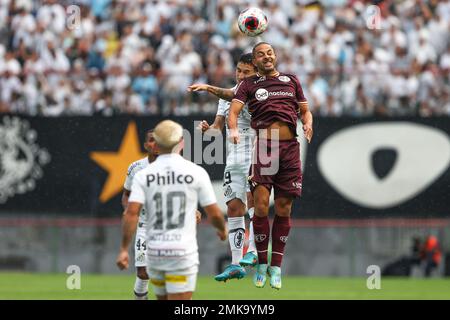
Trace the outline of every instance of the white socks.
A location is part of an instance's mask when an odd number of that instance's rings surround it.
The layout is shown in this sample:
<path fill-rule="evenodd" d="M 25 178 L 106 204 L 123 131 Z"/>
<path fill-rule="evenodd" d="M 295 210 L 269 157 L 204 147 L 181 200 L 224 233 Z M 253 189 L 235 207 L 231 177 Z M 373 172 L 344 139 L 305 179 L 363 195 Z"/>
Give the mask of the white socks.
<path fill-rule="evenodd" d="M 248 210 L 248 214 L 250 218 L 249 228 L 249 232 L 248 247 L 247 252 L 254 252 L 256 255 L 257 253 L 254 238 L 253 221 L 252 221 L 254 214 L 254 209 L 253 207 Z"/>
<path fill-rule="evenodd" d="M 239 265 L 239 261 L 243 258 L 243 249 L 245 238 L 245 217 L 228 217 L 229 238 L 229 242 L 231 250 L 232 256 L 232 264 Z"/>
<path fill-rule="evenodd" d="M 136 300 L 147 300 L 148 288 L 148 284 L 149 280 L 143 280 L 138 277 L 136 277 L 135 285 L 134 287 L 134 291 L 136 298 Z"/>

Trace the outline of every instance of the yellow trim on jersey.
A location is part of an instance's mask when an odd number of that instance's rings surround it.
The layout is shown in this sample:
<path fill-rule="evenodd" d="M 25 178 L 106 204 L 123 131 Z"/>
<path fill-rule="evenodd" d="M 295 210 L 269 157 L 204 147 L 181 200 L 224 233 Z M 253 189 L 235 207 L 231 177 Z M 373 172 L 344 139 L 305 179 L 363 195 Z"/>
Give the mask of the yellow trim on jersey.
<path fill-rule="evenodd" d="M 177 283 L 183 283 L 187 282 L 187 276 L 185 275 L 167 275 L 165 276 L 166 282 Z"/>
<path fill-rule="evenodd" d="M 165 285 L 166 280 L 165 282 L 165 280 L 155 279 L 150 279 L 150 282 L 154 285 L 158 287 L 164 287 Z"/>

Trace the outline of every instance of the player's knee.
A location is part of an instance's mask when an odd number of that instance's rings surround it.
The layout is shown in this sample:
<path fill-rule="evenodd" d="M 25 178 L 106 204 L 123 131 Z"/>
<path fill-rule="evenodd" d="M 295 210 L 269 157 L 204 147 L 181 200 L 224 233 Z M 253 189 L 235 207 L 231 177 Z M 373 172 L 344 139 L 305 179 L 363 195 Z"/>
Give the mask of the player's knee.
<path fill-rule="evenodd" d="M 263 201 L 256 201 L 254 205 L 254 211 L 257 216 L 264 216 L 268 215 L 269 211 L 269 202 Z"/>
<path fill-rule="evenodd" d="M 145 268 L 138 268 L 137 271 L 137 277 L 142 280 L 149 280 L 149 277 L 147 273 Z"/>
<path fill-rule="evenodd" d="M 227 203 L 227 215 L 230 217 L 240 217 L 245 215 L 245 205 L 238 199 L 233 199 Z"/>
<path fill-rule="evenodd" d="M 290 199 L 286 199 L 280 198 L 275 201 L 275 211 L 277 215 L 282 216 L 290 216 L 292 204 L 292 200 Z"/>

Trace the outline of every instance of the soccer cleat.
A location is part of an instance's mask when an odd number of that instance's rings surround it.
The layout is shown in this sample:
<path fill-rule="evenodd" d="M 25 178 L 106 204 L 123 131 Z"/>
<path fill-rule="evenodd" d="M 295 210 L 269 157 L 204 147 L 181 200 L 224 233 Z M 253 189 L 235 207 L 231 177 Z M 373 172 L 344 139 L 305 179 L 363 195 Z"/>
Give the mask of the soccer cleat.
<path fill-rule="evenodd" d="M 253 252 L 247 252 L 243 258 L 239 261 L 239 263 L 242 267 L 251 266 L 249 267 L 254 267 L 257 263 L 257 255 Z"/>
<path fill-rule="evenodd" d="M 268 274 L 270 278 L 270 286 L 273 288 L 278 290 L 281 289 L 282 285 L 281 276 L 281 268 L 277 266 L 270 266 L 268 269 Z"/>
<path fill-rule="evenodd" d="M 263 288 L 265 285 L 267 278 L 267 264 L 258 264 L 256 267 L 256 271 L 254 275 L 253 280 L 254 285 L 258 288 Z"/>
<path fill-rule="evenodd" d="M 223 281 L 225 282 L 230 279 L 239 279 L 243 278 L 246 274 L 246 272 L 244 268 L 239 265 L 228 265 L 222 273 L 216 276 L 215 275 L 215 280 L 218 281 Z"/>

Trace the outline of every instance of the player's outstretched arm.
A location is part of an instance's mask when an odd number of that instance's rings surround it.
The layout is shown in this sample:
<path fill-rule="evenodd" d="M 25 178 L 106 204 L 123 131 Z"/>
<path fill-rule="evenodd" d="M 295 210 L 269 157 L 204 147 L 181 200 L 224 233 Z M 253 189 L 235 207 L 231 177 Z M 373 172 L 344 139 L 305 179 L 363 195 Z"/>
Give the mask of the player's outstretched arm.
<path fill-rule="evenodd" d="M 228 127 L 230 131 L 229 136 L 230 141 L 235 144 L 239 143 L 239 134 L 237 125 L 237 121 L 239 114 L 243 108 L 244 104 L 238 100 L 234 99 L 231 103 L 228 118 Z"/>
<path fill-rule="evenodd" d="M 194 84 L 190 86 L 189 86 L 187 90 L 191 92 L 195 92 L 206 91 L 218 97 L 227 101 L 231 101 L 233 99 L 234 95 L 234 91 L 231 89 L 221 88 L 213 86 L 206 84 Z"/>
<path fill-rule="evenodd" d="M 117 266 L 122 270 L 128 268 L 129 264 L 129 260 L 128 249 L 131 242 L 132 238 L 136 231 L 139 215 L 140 211 L 142 207 L 142 204 L 134 202 L 129 202 L 126 208 L 122 218 L 122 239 L 119 254 L 116 261 Z"/>
<path fill-rule="evenodd" d="M 226 240 L 228 236 L 228 231 L 226 226 L 224 217 L 220 209 L 216 203 L 203 207 L 208 217 L 208 221 L 217 229 L 217 234 L 222 241 Z"/>
<path fill-rule="evenodd" d="M 310 110 L 309 109 L 307 101 L 305 101 L 299 103 L 299 108 L 300 118 L 303 125 L 303 128 L 305 136 L 308 142 L 309 143 L 310 143 L 313 135 L 313 116 Z"/>

